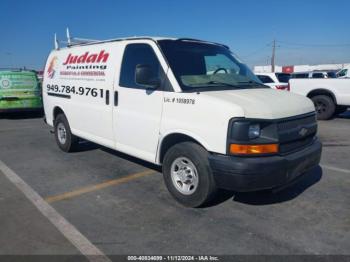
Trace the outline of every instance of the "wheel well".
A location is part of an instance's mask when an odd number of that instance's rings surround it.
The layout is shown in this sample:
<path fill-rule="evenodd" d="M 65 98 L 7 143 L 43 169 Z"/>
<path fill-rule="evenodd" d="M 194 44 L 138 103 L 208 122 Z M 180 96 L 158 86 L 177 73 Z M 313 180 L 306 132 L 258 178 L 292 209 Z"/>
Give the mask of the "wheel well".
<path fill-rule="evenodd" d="M 59 107 L 55 107 L 53 111 L 53 120 L 55 120 L 58 115 L 62 113 L 63 115 L 64 113 L 64 111 Z"/>
<path fill-rule="evenodd" d="M 178 133 L 174 133 L 174 134 L 167 135 L 162 141 L 160 149 L 159 159 L 161 164 L 163 161 L 163 159 L 166 153 L 170 148 L 176 144 L 189 141 L 189 142 L 193 142 L 201 146 L 202 146 L 198 141 L 191 137 L 183 134 Z"/>
<path fill-rule="evenodd" d="M 334 94 L 330 91 L 325 89 L 318 89 L 314 90 L 307 94 L 307 97 L 311 99 L 313 97 L 319 95 L 324 95 L 328 96 L 332 98 L 335 104 L 337 104 L 336 98 Z"/>

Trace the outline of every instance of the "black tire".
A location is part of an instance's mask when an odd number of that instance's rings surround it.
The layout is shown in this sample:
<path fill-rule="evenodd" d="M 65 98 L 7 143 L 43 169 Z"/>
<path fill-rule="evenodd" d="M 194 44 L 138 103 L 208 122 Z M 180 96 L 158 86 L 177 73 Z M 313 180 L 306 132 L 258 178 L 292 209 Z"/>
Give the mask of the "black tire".
<path fill-rule="evenodd" d="M 344 106 L 337 106 L 335 112 L 335 114 L 338 114 L 336 115 L 344 113 L 347 111 L 348 107 Z"/>
<path fill-rule="evenodd" d="M 208 159 L 208 152 L 198 144 L 190 142 L 182 142 L 175 145 L 166 152 L 163 163 L 163 174 L 166 186 L 173 197 L 181 204 L 188 207 L 199 207 L 209 203 L 213 199 L 216 194 L 217 190 Z M 183 158 L 191 161 L 195 167 L 198 180 L 197 185 L 191 194 L 184 194 L 177 189 L 175 183 L 172 178 L 171 171 L 172 165 L 176 163 L 176 160 L 180 159 Z"/>
<path fill-rule="evenodd" d="M 336 106 L 332 98 L 326 95 L 318 95 L 311 98 L 315 106 L 316 111 L 318 120 L 327 120 L 331 118 L 335 114 Z"/>
<path fill-rule="evenodd" d="M 64 114 L 59 114 L 56 118 L 54 122 L 54 129 L 55 139 L 57 144 L 60 149 L 65 152 L 73 152 L 77 150 L 79 142 L 79 138 L 71 133 L 71 130 L 67 119 Z M 64 128 L 65 130 L 65 138 L 64 143 L 59 137 L 59 128 Z"/>

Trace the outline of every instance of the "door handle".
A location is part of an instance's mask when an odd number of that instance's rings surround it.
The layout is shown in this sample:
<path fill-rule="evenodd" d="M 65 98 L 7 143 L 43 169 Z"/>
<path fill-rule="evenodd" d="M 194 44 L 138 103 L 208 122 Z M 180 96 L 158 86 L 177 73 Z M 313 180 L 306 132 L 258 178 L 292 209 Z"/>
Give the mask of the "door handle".
<path fill-rule="evenodd" d="M 109 94 L 109 90 L 106 90 L 106 94 L 105 101 L 107 105 L 109 105 L 109 101 L 110 99 Z"/>
<path fill-rule="evenodd" d="M 114 106 L 118 106 L 118 91 L 115 91 L 114 94 Z"/>

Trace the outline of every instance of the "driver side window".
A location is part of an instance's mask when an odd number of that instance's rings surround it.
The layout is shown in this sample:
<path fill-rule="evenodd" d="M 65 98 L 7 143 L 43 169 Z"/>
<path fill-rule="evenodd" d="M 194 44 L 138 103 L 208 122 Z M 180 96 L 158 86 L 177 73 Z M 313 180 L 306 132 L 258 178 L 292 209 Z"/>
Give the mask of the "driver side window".
<path fill-rule="evenodd" d="M 125 49 L 121 68 L 119 85 L 124 87 L 140 89 L 145 89 L 145 87 L 140 85 L 136 83 L 135 78 L 135 74 L 137 65 L 147 65 L 151 67 L 152 71 L 156 73 L 156 78 L 162 79 L 164 75 L 163 71 L 157 57 L 152 48 L 152 47 L 147 44 L 136 43 L 134 44 L 128 44 Z"/>
<path fill-rule="evenodd" d="M 240 67 L 236 64 L 231 61 L 228 57 L 222 54 L 218 54 L 214 56 L 204 56 L 207 73 L 207 75 L 212 75 L 216 70 L 216 73 L 220 74 L 221 73 L 235 74 L 239 74 L 240 70 Z"/>

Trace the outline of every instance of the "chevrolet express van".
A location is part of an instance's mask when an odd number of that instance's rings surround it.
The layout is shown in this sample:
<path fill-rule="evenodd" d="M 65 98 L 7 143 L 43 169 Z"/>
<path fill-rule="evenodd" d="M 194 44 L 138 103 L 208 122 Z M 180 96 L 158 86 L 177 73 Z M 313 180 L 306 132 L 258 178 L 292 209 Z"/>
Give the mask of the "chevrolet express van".
<path fill-rule="evenodd" d="M 40 84 L 34 71 L 25 70 L 19 69 L 7 69 L 5 70 L 0 70 L 0 112 L 28 111 L 38 110 L 42 110 L 42 101 Z"/>
<path fill-rule="evenodd" d="M 44 74 L 43 90 L 44 106 L 47 123 L 54 128 L 55 139 L 60 149 L 66 152 L 77 150 L 79 137 L 162 166 L 165 183 L 172 196 L 185 206 L 197 207 L 209 202 L 220 188 L 238 191 L 254 191 L 279 187 L 287 184 L 318 164 L 321 156 L 321 144 L 316 136 L 317 128 L 314 105 L 308 98 L 286 92 L 279 92 L 264 85 L 225 45 L 192 39 L 138 37 L 73 44 L 53 50 L 48 57 Z"/>

